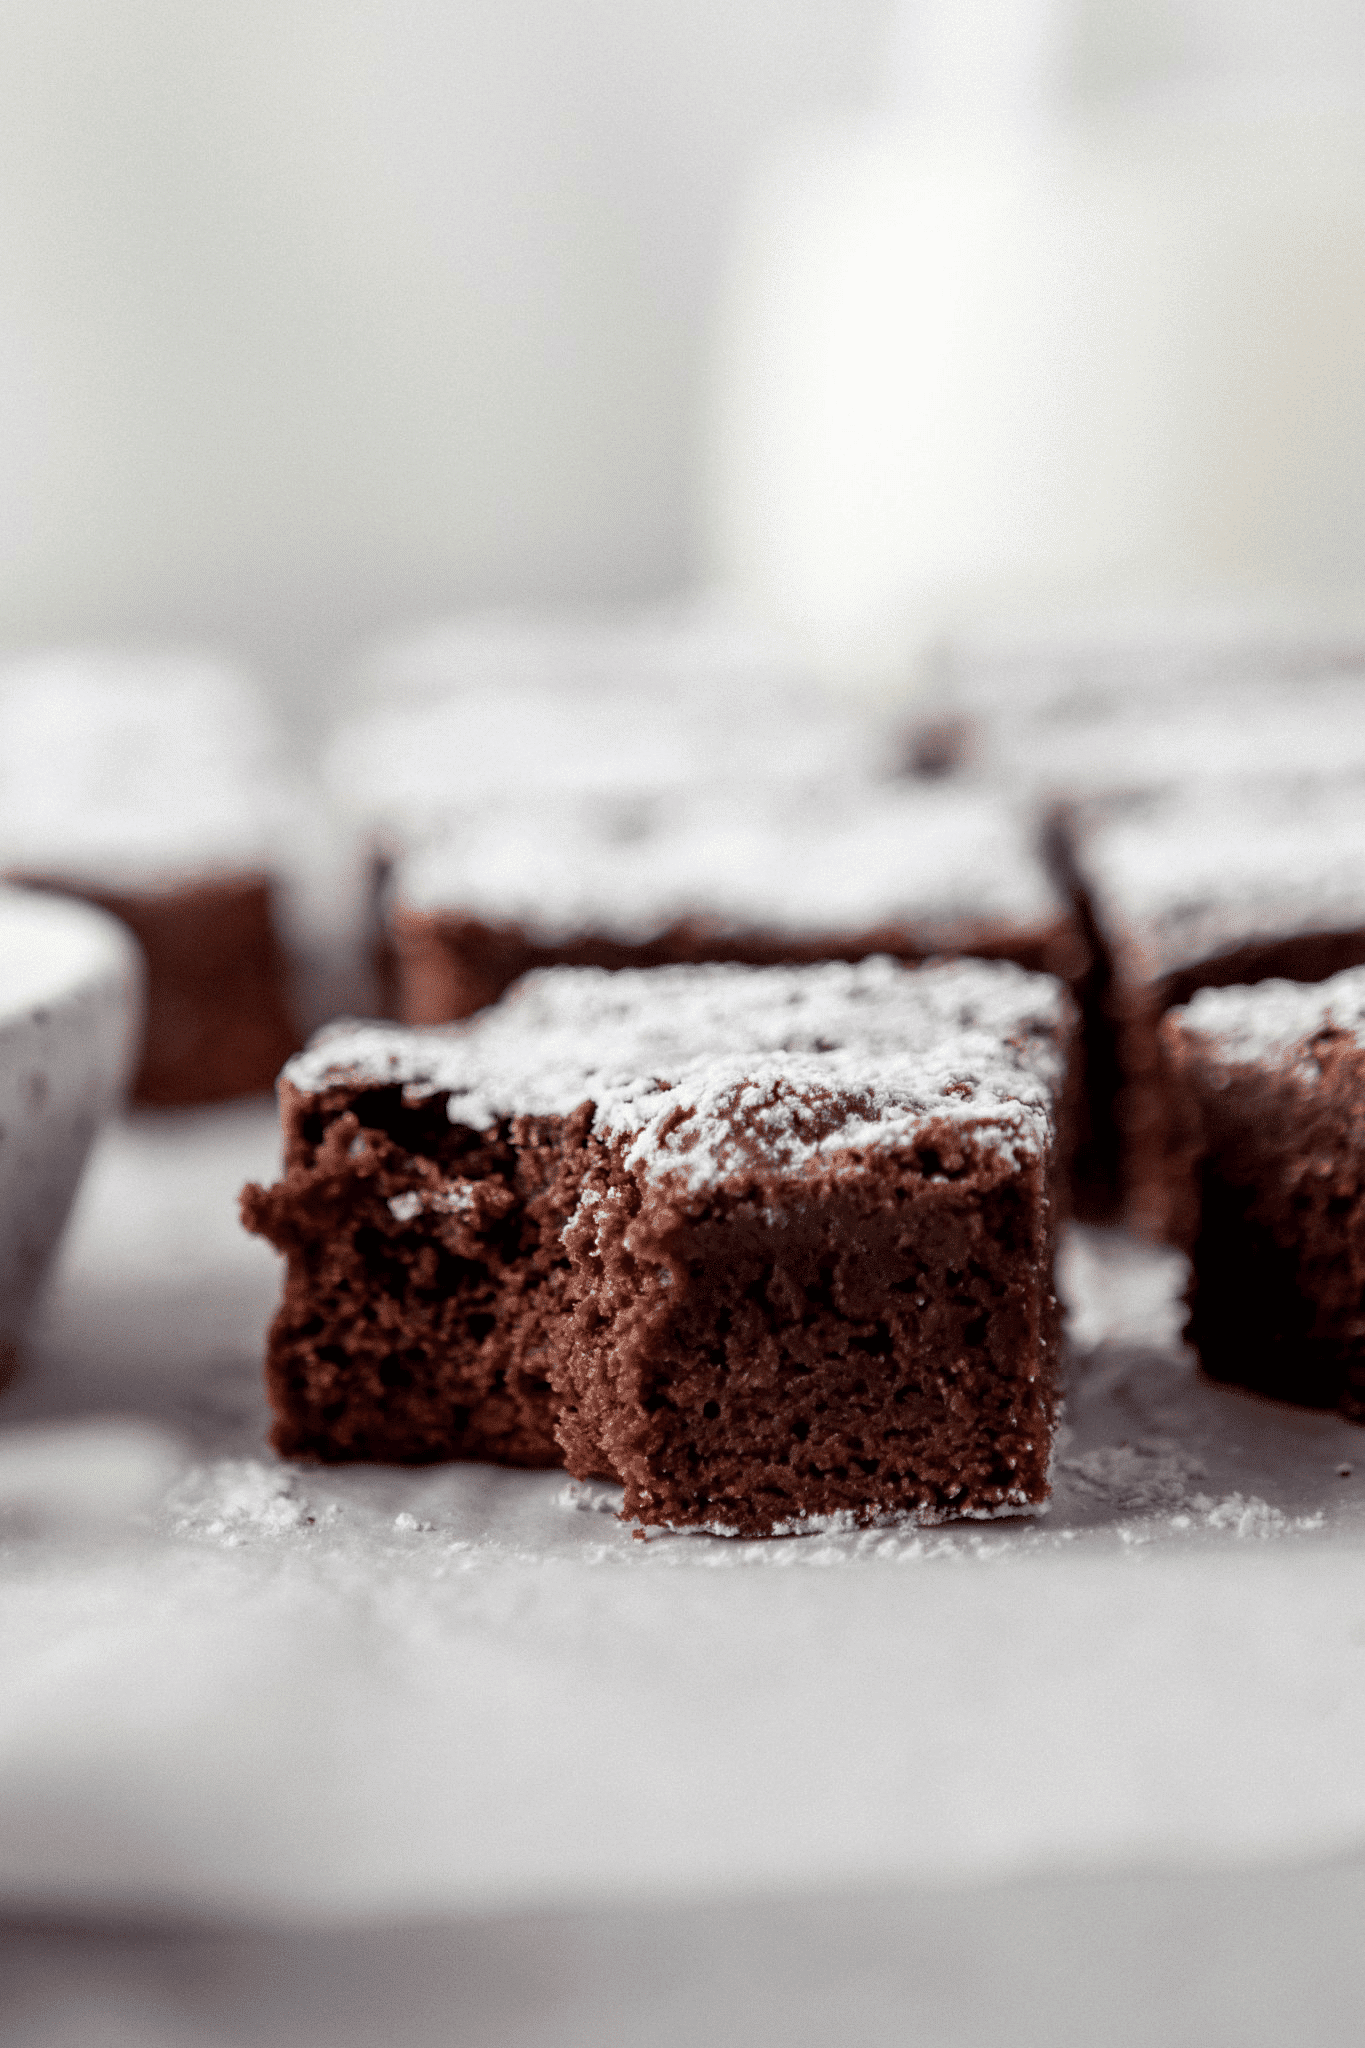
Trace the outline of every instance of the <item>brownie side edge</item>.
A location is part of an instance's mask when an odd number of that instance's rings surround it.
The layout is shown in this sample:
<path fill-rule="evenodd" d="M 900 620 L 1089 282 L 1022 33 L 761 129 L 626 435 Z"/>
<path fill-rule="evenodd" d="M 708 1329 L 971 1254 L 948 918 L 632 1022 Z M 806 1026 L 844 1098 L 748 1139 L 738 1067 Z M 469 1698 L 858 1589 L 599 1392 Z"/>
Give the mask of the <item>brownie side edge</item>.
<path fill-rule="evenodd" d="M 625 1486 L 626 1513 L 646 1526 L 715 1528 L 756 1537 L 832 1517 L 851 1524 L 1020 1512 L 1045 1502 L 1058 1393 L 1058 1318 L 1053 1286 L 1052 1160 L 1008 1163 L 998 1146 L 976 1147 L 958 1126 L 927 1125 L 910 1153 L 890 1149 L 815 1175 L 762 1174 L 699 1198 L 633 1178 L 619 1157 L 607 1164 L 568 1238 L 582 1276 L 571 1357 L 563 1373 L 560 1433 L 570 1470 L 581 1476 L 609 1469 Z"/>
<path fill-rule="evenodd" d="M 247 1187 L 242 1200 L 243 1222 L 286 1255 L 284 1296 L 268 1340 L 266 1378 L 275 1420 L 273 1443 L 285 1455 L 408 1463 L 467 1458 L 529 1467 L 560 1464 L 547 1359 L 566 1308 L 567 1264 L 559 1242 L 564 1220 L 576 1200 L 588 1115 L 530 1119 L 482 1133 L 450 1122 L 442 1093 L 408 1104 L 400 1087 L 336 1086 L 317 1096 L 302 1095 L 286 1080 L 280 1084 L 286 1171 L 274 1188 Z"/>
<path fill-rule="evenodd" d="M 1161 1037 L 1185 1131 L 1188 1186 L 1182 1236 L 1191 1257 L 1187 1338 L 1210 1377 L 1303 1406 L 1337 1409 L 1365 1421 L 1365 1144 L 1358 1107 L 1365 1098 L 1365 1052 L 1347 1035 L 1327 1028 L 1308 1041 L 1309 1064 L 1280 1059 L 1226 1066 L 1212 1046 L 1168 1016 Z"/>

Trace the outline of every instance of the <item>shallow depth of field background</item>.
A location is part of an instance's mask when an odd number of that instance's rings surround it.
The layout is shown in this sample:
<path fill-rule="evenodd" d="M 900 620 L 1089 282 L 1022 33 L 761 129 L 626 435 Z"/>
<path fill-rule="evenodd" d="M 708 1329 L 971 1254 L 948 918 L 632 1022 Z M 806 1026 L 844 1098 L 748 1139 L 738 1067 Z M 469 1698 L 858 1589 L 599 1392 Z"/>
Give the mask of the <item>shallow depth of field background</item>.
<path fill-rule="evenodd" d="M 153 0 L 8 0 L 0 8 L 0 646 L 73 633 L 206 634 L 245 647 L 290 689 L 313 689 L 355 633 L 466 601 L 649 596 L 687 581 L 696 564 L 696 427 L 708 330 L 732 211 L 749 166 L 775 131 L 855 109 L 873 89 L 887 0 L 427 0 L 390 8 L 349 0 L 237 0 L 226 8 Z"/>
<path fill-rule="evenodd" d="M 421 0 L 390 9 L 354 0 L 237 0 L 228 8 L 161 0 L 4 0 L 0 7 L 0 650 L 71 636 L 208 636 L 256 657 L 297 716 L 318 705 L 355 636 L 468 602 L 653 597 L 708 578 L 717 566 L 709 502 L 716 333 L 746 197 L 774 151 L 798 134 L 853 128 L 888 104 L 904 37 L 893 0 Z M 1106 93 L 1246 72 L 1365 80 L 1365 12 L 1352 0 L 1097 0 L 1075 11 L 1073 71 Z M 996 0 L 1001 21 L 1041 2 Z"/>

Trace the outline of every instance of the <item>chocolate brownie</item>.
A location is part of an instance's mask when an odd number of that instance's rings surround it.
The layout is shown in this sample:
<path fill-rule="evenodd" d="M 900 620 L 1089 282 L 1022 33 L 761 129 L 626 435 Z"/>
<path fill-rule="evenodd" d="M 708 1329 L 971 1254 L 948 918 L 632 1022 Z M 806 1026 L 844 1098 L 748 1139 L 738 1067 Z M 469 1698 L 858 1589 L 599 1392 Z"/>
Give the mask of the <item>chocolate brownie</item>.
<path fill-rule="evenodd" d="M 1358 680 L 1365 671 L 1365 621 L 1190 612 L 1172 617 L 1085 619 L 1030 633 L 1022 629 L 960 633 L 939 653 L 933 697 L 913 725 L 909 753 L 938 760 L 950 733 L 949 768 L 1045 797 L 1080 798 L 1162 786 L 1195 773 L 1254 773 L 1268 769 L 1338 772 L 1347 762 L 1365 768 L 1365 702 Z"/>
<path fill-rule="evenodd" d="M 1061 984 L 1006 963 L 958 962 L 913 969 L 877 959 L 804 968 L 680 967 L 644 971 L 546 970 L 464 1025 L 434 1032 L 354 1025 L 318 1040 L 282 1076 L 285 1179 L 244 1193 L 244 1221 L 288 1255 L 285 1299 L 270 1339 L 268 1379 L 281 1451 L 327 1458 L 487 1458 L 619 1479 L 629 1514 L 643 1523 L 764 1534 L 829 1517 L 995 1515 L 1044 1501 L 1057 1396 L 1057 1319 L 1051 1279 L 1058 1117 L 1073 1011 Z"/>
<path fill-rule="evenodd" d="M 32 659 L 0 676 L 0 871 L 13 880 L 88 901 L 121 918 L 141 943 L 147 970 L 145 1041 L 133 1093 L 140 1102 L 171 1104 L 214 1100 L 270 1087 L 281 1063 L 301 1041 L 291 1002 L 290 969 L 278 930 L 280 887 L 274 856 L 281 787 L 268 728 L 249 685 L 216 662 L 189 656 L 80 651 Z"/>
<path fill-rule="evenodd" d="M 387 857 L 421 845 L 429 836 L 513 803 L 596 799 L 642 806 L 700 788 L 791 789 L 872 781 L 898 772 L 893 722 L 853 702 L 833 698 L 780 667 L 736 652 L 727 658 L 690 644 L 673 650 L 671 659 L 623 634 L 623 647 L 603 647 L 601 629 L 566 648 L 552 637 L 536 661 L 534 637 L 511 662 L 450 662 L 448 686 L 438 688 L 440 642 L 421 660 L 398 666 L 399 686 L 345 718 L 324 750 L 323 775 L 334 802 Z"/>
<path fill-rule="evenodd" d="M 401 1013 L 408 1023 L 437 1023 L 465 1016 L 495 1000 L 517 976 L 538 965 L 577 964 L 614 968 L 716 960 L 762 965 L 863 958 L 878 952 L 913 961 L 941 954 L 1005 958 L 1076 981 L 1086 960 L 1072 911 L 1010 807 L 987 794 L 890 784 L 810 797 L 799 805 L 747 796 L 700 798 L 644 814 L 624 806 L 517 806 L 428 848 L 396 867 L 390 923 L 398 959 Z"/>
<path fill-rule="evenodd" d="M 1253 987 L 1206 988 L 1163 1020 L 1161 1038 L 1183 1140 L 1181 1163 L 1188 1171 L 1188 1195 L 1176 1212 L 1177 1229 L 1192 1256 L 1190 1339 L 1210 1375 L 1308 1406 L 1333 1406 L 1365 1422 L 1365 969 L 1355 968 L 1314 986 L 1269 979 Z"/>
<path fill-rule="evenodd" d="M 1178 1229 L 1179 1184 L 1172 1174 L 1172 1108 L 1158 1056 L 1157 1030 L 1162 1013 L 1202 989 L 1280 977 L 1313 984 L 1365 960 L 1365 784 L 1287 781 L 1282 783 L 1193 784 L 1142 800 L 1080 809 L 1071 820 L 1071 854 L 1080 904 L 1095 947 L 1097 996 L 1087 1020 L 1093 1130 L 1111 1130 L 1115 1197 L 1132 1226 L 1160 1237 Z"/>

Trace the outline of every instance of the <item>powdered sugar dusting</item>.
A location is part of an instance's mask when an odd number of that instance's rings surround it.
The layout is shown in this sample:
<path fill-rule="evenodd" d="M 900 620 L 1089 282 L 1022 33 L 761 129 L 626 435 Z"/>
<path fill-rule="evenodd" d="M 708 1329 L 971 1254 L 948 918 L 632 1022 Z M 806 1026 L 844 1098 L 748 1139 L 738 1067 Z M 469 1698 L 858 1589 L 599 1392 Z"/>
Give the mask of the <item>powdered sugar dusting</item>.
<path fill-rule="evenodd" d="M 528 977 L 498 1005 L 461 1025 L 433 1032 L 353 1025 L 325 1034 L 286 1067 L 286 1079 L 307 1095 L 333 1084 L 402 1084 L 412 1098 L 445 1092 L 452 1121 L 483 1129 L 514 1113 L 564 1115 L 592 1102 L 595 1129 L 629 1138 L 632 1163 L 695 1183 L 713 1180 L 759 1145 L 791 1166 L 822 1154 L 904 1140 L 929 1118 L 1013 1157 L 1038 1155 L 1050 1141 L 1065 1065 L 1068 1000 L 1059 983 L 1006 963 L 963 961 L 912 969 L 880 957 L 859 964 L 760 969 L 724 965 L 607 973 L 596 969 L 551 969 Z"/>
<path fill-rule="evenodd" d="M 1091 820 L 1083 836 L 1083 868 L 1103 925 L 1136 951 L 1146 972 L 1156 977 L 1254 941 L 1365 926 L 1365 788 L 1355 782 L 1202 785 L 1175 791 Z"/>
<path fill-rule="evenodd" d="M 1044 926 L 1064 916 L 1064 906 L 1036 851 L 1035 835 L 1007 803 L 985 792 L 892 783 L 826 794 L 794 806 L 756 793 L 698 796 L 664 805 L 510 805 L 449 835 L 400 864 L 395 899 L 406 910 L 460 912 L 494 922 L 515 921 L 547 943 L 590 929 L 638 943 L 682 919 L 705 917 L 717 932 L 761 929 L 791 934 L 856 931 L 897 924 L 919 929 L 996 919 L 1017 926 Z"/>
<path fill-rule="evenodd" d="M 274 732 L 251 683 L 225 662 L 188 652 L 140 652 L 77 648 L 28 658 L 0 671 L 0 861 L 14 871 L 128 885 L 235 869 L 266 870 L 273 865 L 282 798 Z"/>
<path fill-rule="evenodd" d="M 1037 794 L 1082 798 L 1270 774 L 1330 777 L 1365 771 L 1365 695 L 1358 684 L 1365 643 L 1360 616 L 1334 620 L 1237 609 L 1177 615 L 1075 616 L 1030 629 L 1019 622 L 959 634 L 943 655 L 945 703 L 969 721 L 969 770 Z"/>
<path fill-rule="evenodd" d="M 466 616 L 371 653 L 369 704 L 338 730 L 324 756 L 323 774 L 338 803 L 401 848 L 456 819 L 470 820 L 531 798 L 624 797 L 647 800 L 704 787 L 805 788 L 840 779 L 861 784 L 895 771 L 894 728 L 848 700 L 820 690 L 797 651 L 760 626 L 705 605 L 536 617 Z"/>
<path fill-rule="evenodd" d="M 314 1517 L 298 1490 L 297 1474 L 290 1469 L 253 1459 L 223 1460 L 209 1468 L 192 1470 L 168 1504 L 172 1526 L 181 1534 L 193 1534 L 215 1539 L 231 1547 L 248 1540 L 284 1536 L 312 1523 Z"/>
<path fill-rule="evenodd" d="M 1189 1003 L 1171 1012 L 1173 1029 L 1200 1040 L 1228 1064 L 1249 1064 L 1283 1057 L 1292 1051 L 1311 1059 L 1307 1041 L 1322 1031 L 1342 1032 L 1365 1044 L 1365 967 L 1348 969 L 1320 984 L 1303 984 L 1277 979 L 1252 985 L 1200 990 Z"/>

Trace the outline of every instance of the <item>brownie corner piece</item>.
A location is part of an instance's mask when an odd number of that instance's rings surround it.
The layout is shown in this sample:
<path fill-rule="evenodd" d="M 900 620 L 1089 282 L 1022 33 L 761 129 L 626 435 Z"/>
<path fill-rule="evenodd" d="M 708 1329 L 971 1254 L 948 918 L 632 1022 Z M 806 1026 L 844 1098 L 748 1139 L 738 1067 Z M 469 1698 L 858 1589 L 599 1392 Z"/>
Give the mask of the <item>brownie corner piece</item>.
<path fill-rule="evenodd" d="M 833 1018 L 820 1052 L 758 1061 L 720 1060 L 683 1077 L 641 1129 L 606 1129 L 605 1158 L 565 1237 L 582 1275 L 574 1343 L 561 1389 L 560 1437 L 575 1475 L 611 1474 L 625 1486 L 625 1513 L 640 1524 L 747 1536 L 1026 1512 L 1046 1502 L 1058 1395 L 1058 1320 L 1053 1285 L 1058 1103 L 1068 1027 L 1064 997 L 1042 1038 L 989 1037 L 942 1014 L 908 1054 L 858 1043 L 858 1017 Z M 899 970 L 909 991 L 978 988 L 991 968 L 967 962 L 950 969 Z M 1041 981 L 1009 966 L 1000 971 L 1017 996 Z"/>
<path fill-rule="evenodd" d="M 1337 1409 L 1365 1421 L 1365 970 L 1355 967 L 1318 984 L 1275 981 L 1203 990 L 1165 1017 L 1160 1031 L 1170 1085 L 1187 1133 L 1187 1227 L 1183 1234 L 1191 1262 L 1187 1337 L 1210 1377 L 1304 1406 Z"/>
<path fill-rule="evenodd" d="M 560 1465 L 545 1358 L 547 1324 L 562 1306 L 561 1183 L 572 1189 L 584 1118 L 527 1119 L 514 1135 L 501 1122 L 479 1130 L 451 1120 L 448 1094 L 424 1071 L 422 1034 L 356 1026 L 296 1058 L 280 1082 L 285 1174 L 274 1187 L 247 1186 L 241 1198 L 242 1222 L 286 1256 L 284 1296 L 268 1338 L 265 1380 L 275 1418 L 271 1441 L 282 1454 L 330 1461 L 369 1459 L 406 1464 L 472 1458 L 527 1468 Z"/>

